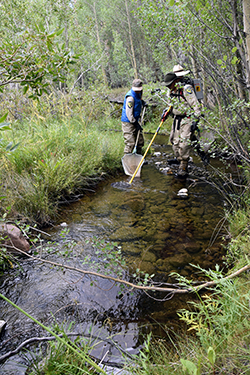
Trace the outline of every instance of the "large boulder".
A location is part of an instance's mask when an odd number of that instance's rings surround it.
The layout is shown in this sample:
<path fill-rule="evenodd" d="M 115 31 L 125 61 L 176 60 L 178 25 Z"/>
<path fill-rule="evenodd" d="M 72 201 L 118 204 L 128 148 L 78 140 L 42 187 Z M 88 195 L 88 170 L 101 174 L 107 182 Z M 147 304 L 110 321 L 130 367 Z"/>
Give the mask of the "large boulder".
<path fill-rule="evenodd" d="M 30 249 L 30 247 L 29 243 L 22 233 L 20 229 L 14 225 L 10 224 L 3 223 L 1 224 L 0 225 L 0 248 L 2 247 L 6 247 L 7 251 L 8 251 L 14 254 L 20 254 L 22 253 L 17 250 L 19 249 L 27 253 Z"/>

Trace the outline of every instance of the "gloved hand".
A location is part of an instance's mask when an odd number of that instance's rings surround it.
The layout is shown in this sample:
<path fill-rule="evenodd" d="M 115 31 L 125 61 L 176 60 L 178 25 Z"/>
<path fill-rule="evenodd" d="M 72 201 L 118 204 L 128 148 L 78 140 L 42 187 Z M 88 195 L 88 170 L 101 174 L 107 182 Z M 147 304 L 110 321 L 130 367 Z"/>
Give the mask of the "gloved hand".
<path fill-rule="evenodd" d="M 167 112 L 167 109 L 164 109 L 161 116 L 161 120 L 165 121 L 165 117 Z"/>
<path fill-rule="evenodd" d="M 197 141 L 196 147 L 195 145 L 195 150 L 196 150 L 204 165 L 205 166 L 207 166 L 208 165 L 210 161 L 210 157 L 208 153 L 207 153 L 202 150 L 201 149 L 200 145 Z"/>
<path fill-rule="evenodd" d="M 206 166 L 209 164 L 210 160 L 209 154 L 204 152 L 203 150 L 200 155 L 202 161 L 205 167 Z"/>
<path fill-rule="evenodd" d="M 145 106 L 147 108 L 148 107 L 148 103 L 143 100 L 142 101 L 142 105 L 143 109 Z"/>
<path fill-rule="evenodd" d="M 137 119 L 134 123 L 134 125 L 137 131 L 142 131 L 143 130 L 141 126 L 138 121 Z"/>
<path fill-rule="evenodd" d="M 193 121 L 191 125 L 191 129 L 190 129 L 192 133 L 196 131 L 197 129 L 198 131 L 198 127 L 199 119 L 198 118 L 194 120 Z"/>
<path fill-rule="evenodd" d="M 164 122 L 172 111 L 172 107 L 167 108 L 169 109 L 164 109 L 161 117 L 161 120 Z"/>

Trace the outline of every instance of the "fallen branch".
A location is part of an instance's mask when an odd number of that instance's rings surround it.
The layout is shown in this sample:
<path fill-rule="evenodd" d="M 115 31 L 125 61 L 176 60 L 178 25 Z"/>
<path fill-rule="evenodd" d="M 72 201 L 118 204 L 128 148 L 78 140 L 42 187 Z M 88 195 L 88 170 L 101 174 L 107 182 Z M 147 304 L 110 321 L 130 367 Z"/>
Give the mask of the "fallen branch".
<path fill-rule="evenodd" d="M 19 249 L 15 248 L 18 251 L 24 255 L 34 260 L 44 263 L 52 265 L 56 267 L 67 269 L 76 272 L 80 273 L 84 275 L 88 275 L 110 280 L 116 283 L 123 284 L 133 289 L 156 292 L 154 291 L 162 292 L 166 292 L 172 294 L 184 294 L 192 292 L 197 292 L 205 288 L 211 287 L 216 285 L 226 280 L 231 279 L 250 269 L 250 264 L 249 264 L 234 272 L 230 275 L 224 277 L 219 280 L 213 281 L 209 281 L 199 285 L 195 286 L 190 286 L 190 288 L 180 289 L 182 288 L 170 288 L 162 287 L 151 285 L 138 285 L 125 280 L 114 277 L 108 275 L 104 275 L 100 273 L 93 271 L 80 269 L 75 267 L 51 261 L 33 256 Z"/>
<path fill-rule="evenodd" d="M 8 352 L 0 357 L 0 363 L 13 356 L 17 354 L 26 346 L 30 344 L 37 343 L 46 342 L 56 340 L 56 338 L 52 336 L 46 336 L 42 337 L 32 337 L 26 340 L 20 344 L 17 348 L 13 350 Z M 88 334 L 83 334 L 75 332 L 68 332 L 70 333 L 59 334 L 58 337 L 65 337 L 65 335 L 68 337 L 73 336 L 80 337 L 78 336 L 83 336 L 84 338 L 100 340 L 101 339 L 99 337 Z M 126 356 L 131 359 L 133 359 L 133 356 L 131 355 L 125 350 L 116 343 L 110 340 L 104 339 L 102 338 L 101 340 L 104 342 L 116 347 L 119 350 Z"/>

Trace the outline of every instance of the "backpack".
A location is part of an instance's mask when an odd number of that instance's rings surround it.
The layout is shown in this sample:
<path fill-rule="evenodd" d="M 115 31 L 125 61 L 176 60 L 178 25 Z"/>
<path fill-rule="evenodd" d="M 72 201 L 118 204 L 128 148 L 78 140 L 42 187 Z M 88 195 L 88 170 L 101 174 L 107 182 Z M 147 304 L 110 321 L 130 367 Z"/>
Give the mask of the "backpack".
<path fill-rule="evenodd" d="M 200 79 L 193 79 L 189 77 L 183 77 L 183 83 L 184 81 L 187 85 L 188 84 L 192 85 L 193 88 L 197 98 L 199 101 L 203 100 L 203 90 L 202 86 L 201 81 Z"/>

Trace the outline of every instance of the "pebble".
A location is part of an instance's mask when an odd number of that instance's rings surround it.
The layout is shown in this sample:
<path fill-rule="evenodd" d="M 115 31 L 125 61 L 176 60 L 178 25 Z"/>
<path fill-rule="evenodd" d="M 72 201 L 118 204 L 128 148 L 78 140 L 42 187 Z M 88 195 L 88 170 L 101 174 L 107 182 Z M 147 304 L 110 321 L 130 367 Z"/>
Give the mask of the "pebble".
<path fill-rule="evenodd" d="M 173 174 L 173 173 L 170 167 L 166 167 L 164 168 L 160 168 L 160 172 L 161 171 L 164 173 L 169 174 Z"/>
<path fill-rule="evenodd" d="M 68 226 L 66 222 L 64 222 L 59 225 L 62 227 L 67 227 Z"/>
<path fill-rule="evenodd" d="M 154 152 L 153 156 L 159 157 L 160 155 L 161 157 L 161 152 Z"/>
<path fill-rule="evenodd" d="M 183 188 L 179 190 L 177 194 L 177 196 L 182 197 L 188 197 L 188 190 L 185 188 Z"/>

